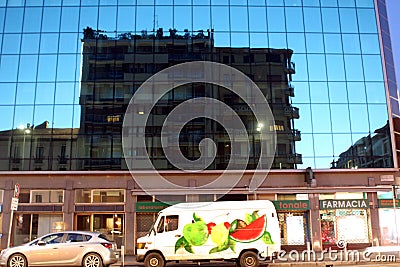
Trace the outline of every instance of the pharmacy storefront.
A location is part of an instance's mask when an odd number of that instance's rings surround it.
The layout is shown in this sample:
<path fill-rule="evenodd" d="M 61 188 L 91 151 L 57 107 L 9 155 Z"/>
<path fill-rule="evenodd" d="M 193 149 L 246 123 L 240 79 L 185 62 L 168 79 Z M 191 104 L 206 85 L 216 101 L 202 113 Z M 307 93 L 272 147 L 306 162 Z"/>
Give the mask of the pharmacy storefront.
<path fill-rule="evenodd" d="M 310 207 L 309 200 L 282 200 L 273 202 L 277 211 L 280 227 L 281 235 L 281 239 L 282 249 L 289 251 L 290 250 L 298 250 L 300 251 L 306 249 L 307 242 L 311 241 L 310 240 L 310 235 L 309 231 L 310 227 L 309 212 Z"/>
<path fill-rule="evenodd" d="M 344 242 L 347 244 L 348 248 L 362 248 L 370 245 L 370 229 L 368 217 L 368 212 L 369 208 L 367 199 L 324 199 L 320 201 L 320 211 L 321 231 L 323 247 L 325 248 L 335 246 L 339 243 Z"/>

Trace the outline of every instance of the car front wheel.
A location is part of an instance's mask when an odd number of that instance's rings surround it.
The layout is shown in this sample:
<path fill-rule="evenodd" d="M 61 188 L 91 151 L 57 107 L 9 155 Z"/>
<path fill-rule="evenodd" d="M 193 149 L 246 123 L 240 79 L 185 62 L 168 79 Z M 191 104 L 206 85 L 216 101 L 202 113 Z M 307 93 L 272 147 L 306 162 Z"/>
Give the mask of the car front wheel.
<path fill-rule="evenodd" d="M 239 263 L 240 267 L 255 267 L 259 266 L 259 261 L 258 257 L 256 253 L 252 251 L 246 251 L 241 255 L 239 259 Z"/>
<path fill-rule="evenodd" d="M 25 257 L 21 254 L 13 254 L 9 259 L 8 263 L 8 267 L 27 267 L 27 261 Z"/>
<path fill-rule="evenodd" d="M 85 256 L 83 260 L 83 267 L 103 267 L 102 259 L 99 255 L 94 253 L 90 253 Z"/>
<path fill-rule="evenodd" d="M 151 252 L 153 253 L 149 253 L 145 258 L 144 263 L 145 267 L 163 267 L 165 266 L 165 262 L 163 258 L 160 254 L 156 252 Z"/>

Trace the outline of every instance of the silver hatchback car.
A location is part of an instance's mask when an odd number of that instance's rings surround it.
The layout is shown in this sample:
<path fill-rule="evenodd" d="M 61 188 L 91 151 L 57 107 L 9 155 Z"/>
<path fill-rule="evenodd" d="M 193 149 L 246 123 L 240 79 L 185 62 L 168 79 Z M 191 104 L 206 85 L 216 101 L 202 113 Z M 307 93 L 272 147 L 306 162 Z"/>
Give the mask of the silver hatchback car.
<path fill-rule="evenodd" d="M 49 266 L 72 266 L 95 267 L 107 267 L 118 261 L 118 255 L 115 242 L 111 241 L 104 235 L 98 232 L 76 231 L 64 231 L 62 232 L 50 233 L 25 244 L 5 249 L 0 252 L 0 266 L 14 267 Z"/>

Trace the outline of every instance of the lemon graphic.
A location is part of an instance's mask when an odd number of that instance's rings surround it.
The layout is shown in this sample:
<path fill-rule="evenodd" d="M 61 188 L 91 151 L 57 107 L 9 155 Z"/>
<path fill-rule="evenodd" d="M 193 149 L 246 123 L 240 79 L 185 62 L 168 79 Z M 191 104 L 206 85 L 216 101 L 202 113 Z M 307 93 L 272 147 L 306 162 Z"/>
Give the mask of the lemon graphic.
<path fill-rule="evenodd" d="M 220 246 L 226 243 L 228 239 L 229 235 L 229 231 L 225 225 L 223 224 L 225 223 L 220 223 L 213 227 L 211 231 L 211 240 L 218 246 Z"/>

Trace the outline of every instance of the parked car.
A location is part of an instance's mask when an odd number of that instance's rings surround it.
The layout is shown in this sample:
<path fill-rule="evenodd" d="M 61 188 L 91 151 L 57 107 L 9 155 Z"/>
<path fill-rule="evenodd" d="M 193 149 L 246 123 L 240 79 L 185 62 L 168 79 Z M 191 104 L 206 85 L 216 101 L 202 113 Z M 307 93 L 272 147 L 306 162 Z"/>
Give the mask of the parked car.
<path fill-rule="evenodd" d="M 115 242 L 109 240 L 104 234 L 96 232 L 80 231 L 65 231 L 47 234 L 43 236 L 25 244 L 5 249 L 0 252 L 0 266 L 12 267 L 51 266 L 72 266 L 95 267 L 107 267 L 118 261 L 118 256 Z"/>

